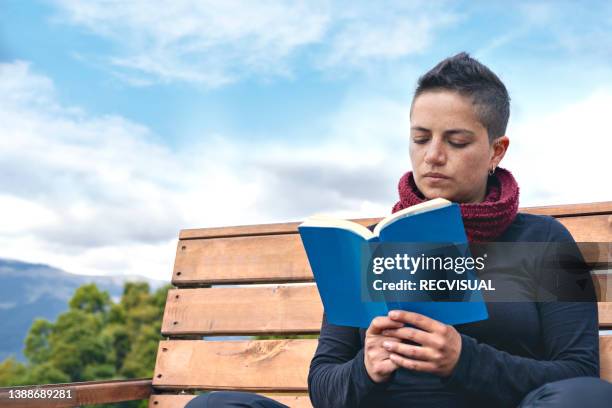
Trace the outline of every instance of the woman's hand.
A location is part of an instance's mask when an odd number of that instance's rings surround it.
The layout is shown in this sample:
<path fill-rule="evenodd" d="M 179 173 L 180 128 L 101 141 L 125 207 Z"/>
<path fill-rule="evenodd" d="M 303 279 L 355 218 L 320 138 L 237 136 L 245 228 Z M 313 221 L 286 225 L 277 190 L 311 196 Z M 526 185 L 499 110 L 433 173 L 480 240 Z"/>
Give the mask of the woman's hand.
<path fill-rule="evenodd" d="M 386 328 L 382 332 L 382 336 L 390 336 L 401 341 L 383 341 L 383 347 L 390 353 L 389 358 L 396 365 L 411 370 L 432 373 L 442 377 L 450 376 L 458 361 L 461 350 L 461 337 L 454 327 L 430 318 L 421 314 L 399 310 L 389 311 L 388 316 L 392 321 L 410 324 L 415 327 Z M 409 340 L 419 345 L 402 344 L 401 340 Z"/>
<path fill-rule="evenodd" d="M 388 380 L 391 375 L 399 366 L 389 359 L 390 353 L 382 347 L 385 340 L 392 343 L 398 343 L 402 341 L 399 338 L 382 335 L 382 331 L 388 329 L 396 329 L 403 327 L 403 323 L 394 320 L 386 316 L 381 316 L 373 319 L 365 334 L 364 349 L 364 361 L 367 373 L 374 382 L 380 383 Z"/>

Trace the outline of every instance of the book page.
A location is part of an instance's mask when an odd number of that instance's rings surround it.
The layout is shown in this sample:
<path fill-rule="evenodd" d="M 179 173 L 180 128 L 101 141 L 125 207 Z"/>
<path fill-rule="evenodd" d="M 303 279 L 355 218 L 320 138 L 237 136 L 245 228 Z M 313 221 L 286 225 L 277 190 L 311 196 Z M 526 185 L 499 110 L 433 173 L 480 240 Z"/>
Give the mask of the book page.
<path fill-rule="evenodd" d="M 378 223 L 374 229 L 373 235 L 378 236 L 381 229 L 390 224 L 402 218 L 424 212 L 429 211 L 447 206 L 452 204 L 452 202 L 443 198 L 436 198 L 401 210 L 385 218 Z"/>
<path fill-rule="evenodd" d="M 318 214 L 307 218 L 299 227 L 317 227 L 338 228 L 351 231 L 367 240 L 371 239 L 375 236 L 368 228 L 363 226 L 360 224 L 353 222 L 324 215 Z"/>

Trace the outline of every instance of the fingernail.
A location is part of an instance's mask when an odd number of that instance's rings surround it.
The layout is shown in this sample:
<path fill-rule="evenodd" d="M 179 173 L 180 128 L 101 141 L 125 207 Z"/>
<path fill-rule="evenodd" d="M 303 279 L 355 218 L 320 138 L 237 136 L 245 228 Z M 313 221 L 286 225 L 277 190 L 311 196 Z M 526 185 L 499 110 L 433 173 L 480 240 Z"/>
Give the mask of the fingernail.
<path fill-rule="evenodd" d="M 387 341 L 383 342 L 383 346 L 386 350 L 387 349 L 391 348 L 391 343 Z"/>
<path fill-rule="evenodd" d="M 392 318 L 397 318 L 399 317 L 399 313 L 396 311 L 393 311 L 389 312 L 389 317 Z"/>

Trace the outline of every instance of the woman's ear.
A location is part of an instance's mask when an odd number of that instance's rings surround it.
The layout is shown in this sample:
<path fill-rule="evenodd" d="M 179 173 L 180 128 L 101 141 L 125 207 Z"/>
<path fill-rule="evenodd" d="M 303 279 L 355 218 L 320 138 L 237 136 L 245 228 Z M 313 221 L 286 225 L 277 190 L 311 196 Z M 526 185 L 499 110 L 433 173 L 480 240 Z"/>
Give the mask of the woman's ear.
<path fill-rule="evenodd" d="M 500 162 L 503 158 L 509 146 L 509 138 L 505 135 L 495 139 L 492 143 L 492 155 L 490 161 L 489 168 L 493 168 L 497 167 Z"/>

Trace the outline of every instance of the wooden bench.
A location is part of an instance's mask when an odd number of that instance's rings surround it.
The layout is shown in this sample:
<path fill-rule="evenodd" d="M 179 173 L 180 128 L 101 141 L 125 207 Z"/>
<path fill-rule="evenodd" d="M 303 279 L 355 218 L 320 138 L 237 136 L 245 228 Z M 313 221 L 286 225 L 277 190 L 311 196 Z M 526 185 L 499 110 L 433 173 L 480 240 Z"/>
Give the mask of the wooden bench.
<path fill-rule="evenodd" d="M 69 402 L 42 400 L 6 400 L 8 389 L 0 389 L 0 406 L 58 407 L 149 398 L 149 408 L 183 407 L 193 397 L 194 390 L 241 390 L 261 393 L 292 407 L 311 407 L 307 391 L 307 377 L 309 365 L 318 340 L 287 338 L 299 334 L 316 334 L 320 331 L 323 309 L 296 227 L 298 222 L 221 228 L 189 229 L 180 232 L 172 280 L 175 289 L 169 290 L 161 330 L 165 339 L 159 343 L 154 378 L 146 379 L 78 384 L 47 385 L 73 389 L 75 397 Z M 612 202 L 525 208 L 520 211 L 555 216 L 567 227 L 578 242 L 612 242 Z M 588 261 L 596 261 L 600 270 L 593 275 L 600 295 L 599 314 L 601 329 L 612 328 L 612 277 L 605 274 L 612 263 L 608 243 L 598 254 L 584 253 Z M 601 377 L 612 382 L 612 335 L 602 335 L 600 339 Z M 214 336 L 248 336 L 252 335 L 278 335 L 286 338 L 275 340 L 230 339 L 214 340 Z M 378 218 L 356 220 L 365 225 L 376 223 Z"/>

